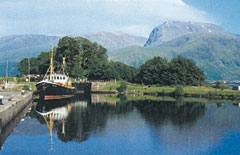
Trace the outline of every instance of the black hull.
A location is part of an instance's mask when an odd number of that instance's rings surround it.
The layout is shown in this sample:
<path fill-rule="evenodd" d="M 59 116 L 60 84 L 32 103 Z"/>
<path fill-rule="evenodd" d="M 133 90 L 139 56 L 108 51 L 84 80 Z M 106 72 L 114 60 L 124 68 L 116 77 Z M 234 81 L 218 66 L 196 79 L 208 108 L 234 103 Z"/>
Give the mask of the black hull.
<path fill-rule="evenodd" d="M 53 99 L 61 99 L 66 98 L 73 97 L 76 92 L 76 89 L 74 88 L 70 88 L 53 83 L 47 82 L 41 82 L 36 85 L 37 89 L 37 93 L 39 94 L 40 99 L 48 100 Z"/>

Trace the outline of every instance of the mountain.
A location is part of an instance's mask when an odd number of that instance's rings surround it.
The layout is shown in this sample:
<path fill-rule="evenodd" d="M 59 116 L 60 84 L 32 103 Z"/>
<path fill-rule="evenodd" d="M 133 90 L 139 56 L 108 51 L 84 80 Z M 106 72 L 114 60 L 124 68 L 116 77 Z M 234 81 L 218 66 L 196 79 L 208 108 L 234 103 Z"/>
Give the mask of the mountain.
<path fill-rule="evenodd" d="M 194 33 L 177 38 L 170 41 L 161 43 L 161 45 L 149 46 L 146 47 L 134 46 L 127 47 L 113 52 L 109 54 L 109 58 L 115 61 L 120 61 L 124 63 L 128 64 L 132 66 L 138 67 L 142 64 L 147 60 L 155 56 L 165 57 L 170 60 L 170 59 L 179 55 L 192 59 L 205 73 L 207 79 L 212 80 L 236 80 L 240 78 L 240 38 L 235 36 L 233 38 L 231 35 L 206 33 Z"/>
<path fill-rule="evenodd" d="M 29 57 L 35 57 L 42 51 L 48 51 L 53 43 L 55 46 L 60 38 L 59 36 L 35 35 L 12 35 L 10 36 L 0 37 L 0 62 L 5 62 L 6 60 L 7 55 L 8 57 L 9 62 L 18 62 L 24 58 Z M 84 38 L 85 37 L 90 40 L 98 43 L 101 44 L 110 51 L 121 48 L 131 45 L 138 45 L 143 46 L 147 39 L 148 38 L 132 36 L 124 33 L 117 33 L 103 32 L 101 33 L 84 35 Z"/>
<path fill-rule="evenodd" d="M 119 32 L 115 33 L 107 32 L 102 32 L 98 33 L 92 34 L 87 34 L 83 36 L 90 40 L 92 42 L 96 42 L 104 47 L 108 49 L 108 52 L 129 46 L 134 45 L 136 45 L 143 46 L 147 39 L 147 38 L 142 37 L 134 36 L 124 33 Z"/>
<path fill-rule="evenodd" d="M 167 21 L 159 26 L 154 28 L 151 33 L 147 41 L 144 46 L 156 45 L 160 45 L 168 41 L 181 37 L 185 35 L 194 34 L 216 34 L 228 37 L 236 37 L 236 36 L 230 33 L 223 30 L 223 29 L 216 25 L 208 23 L 191 22 L 175 21 Z"/>
<path fill-rule="evenodd" d="M 18 62 L 22 59 L 28 57 L 34 57 L 38 55 L 41 51 L 47 51 L 51 48 L 51 44 L 53 44 L 55 45 L 60 37 L 55 36 L 37 35 L 12 35 L 10 36 L 1 37 L 0 40 L 0 61 L 5 63 L 7 55 L 8 57 L 9 62 Z"/>

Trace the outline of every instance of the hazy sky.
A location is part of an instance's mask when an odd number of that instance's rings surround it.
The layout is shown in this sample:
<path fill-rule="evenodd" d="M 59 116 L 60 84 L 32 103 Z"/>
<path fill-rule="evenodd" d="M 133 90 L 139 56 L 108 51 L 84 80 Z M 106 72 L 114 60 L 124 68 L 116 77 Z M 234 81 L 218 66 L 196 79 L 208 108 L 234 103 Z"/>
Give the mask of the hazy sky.
<path fill-rule="evenodd" d="M 237 33 L 240 34 L 240 8 L 240 0 L 0 0 L 0 36 L 18 34 L 35 34 L 58 35 L 79 35 L 104 31 L 117 32 L 123 32 L 135 35 L 148 36 L 153 28 L 168 20 L 197 21 L 214 23 L 233 33 Z"/>

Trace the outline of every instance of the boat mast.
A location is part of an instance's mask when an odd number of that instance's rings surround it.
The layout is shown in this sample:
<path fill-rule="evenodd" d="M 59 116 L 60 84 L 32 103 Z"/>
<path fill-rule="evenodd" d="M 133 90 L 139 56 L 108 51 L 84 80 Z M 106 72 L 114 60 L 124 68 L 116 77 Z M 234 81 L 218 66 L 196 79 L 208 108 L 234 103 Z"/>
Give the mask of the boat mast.
<path fill-rule="evenodd" d="M 62 66 L 63 74 L 65 74 L 65 63 L 66 65 L 65 60 L 67 58 L 63 57 L 63 62 Z"/>
<path fill-rule="evenodd" d="M 28 73 L 29 83 L 30 81 L 30 58 L 28 58 Z"/>
<path fill-rule="evenodd" d="M 52 148 L 53 144 L 52 139 L 52 133 L 54 122 L 54 115 L 55 117 L 54 112 L 53 112 L 49 114 L 49 123 L 47 120 L 46 116 L 43 115 L 43 117 L 49 129 L 50 133 L 50 150 L 53 150 L 53 146 Z"/>
<path fill-rule="evenodd" d="M 6 67 L 5 80 L 5 85 L 7 85 L 8 81 L 8 57 L 7 55 L 6 63 Z"/>
<path fill-rule="evenodd" d="M 52 49 L 50 60 L 50 81 L 54 80 L 53 79 L 53 46 Z"/>

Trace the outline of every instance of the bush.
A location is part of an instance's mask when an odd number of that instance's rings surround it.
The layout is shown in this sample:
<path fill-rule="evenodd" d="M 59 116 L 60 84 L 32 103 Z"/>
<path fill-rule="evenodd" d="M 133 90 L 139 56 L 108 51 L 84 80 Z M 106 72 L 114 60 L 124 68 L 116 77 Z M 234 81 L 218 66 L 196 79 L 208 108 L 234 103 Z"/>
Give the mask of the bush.
<path fill-rule="evenodd" d="M 120 87 L 117 88 L 118 93 L 119 92 L 123 92 L 126 91 L 127 87 L 127 82 L 124 82 L 124 81 L 120 83 Z"/>
<path fill-rule="evenodd" d="M 215 88 L 220 89 L 227 89 L 228 87 L 223 84 L 225 83 L 218 81 L 217 80 Z"/>
<path fill-rule="evenodd" d="M 183 86 L 177 86 L 174 93 L 176 97 L 177 96 L 183 96 L 184 95 L 184 91 L 182 87 Z"/>

